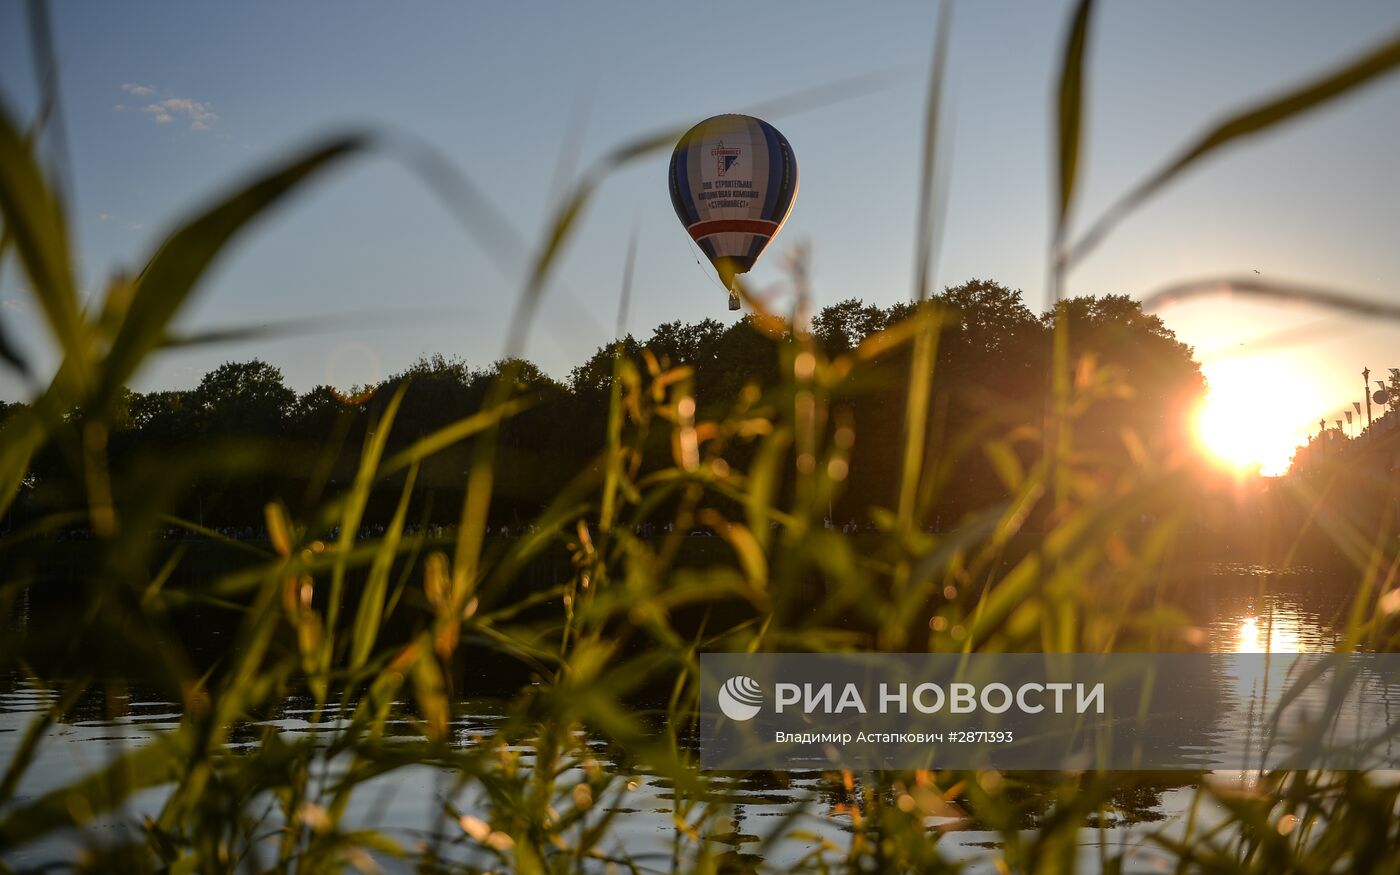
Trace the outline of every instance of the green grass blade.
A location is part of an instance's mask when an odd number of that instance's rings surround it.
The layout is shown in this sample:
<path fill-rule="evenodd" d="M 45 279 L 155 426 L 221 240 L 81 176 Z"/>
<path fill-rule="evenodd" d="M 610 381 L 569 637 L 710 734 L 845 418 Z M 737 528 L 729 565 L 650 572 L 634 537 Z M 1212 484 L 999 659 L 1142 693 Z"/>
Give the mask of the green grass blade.
<path fill-rule="evenodd" d="M 165 340 L 167 327 L 209 267 L 241 230 L 299 187 L 346 156 L 366 149 L 371 141 L 361 134 L 334 138 L 308 150 L 228 196 L 174 232 L 158 249 L 136 282 L 128 310 L 104 364 L 99 403 L 110 402 L 148 354 Z"/>
<path fill-rule="evenodd" d="M 33 719 L 20 742 L 9 755 L 4 774 L 0 781 L 0 806 L 10 802 L 20 781 L 32 763 L 45 736 L 62 715 L 71 710 L 89 687 L 91 679 L 87 677 L 79 677 L 67 682 L 62 694 L 53 702 L 51 706 Z"/>
<path fill-rule="evenodd" d="M 402 537 L 404 526 L 418 471 L 416 462 L 408 471 L 398 505 L 390 525 L 378 545 L 358 607 L 352 634 L 350 669 L 357 670 L 367 662 L 375 644 L 383 615 L 390 576 Z"/>
<path fill-rule="evenodd" d="M 929 286 L 938 248 L 935 241 L 941 234 L 942 228 L 935 228 L 935 203 L 940 200 L 935 191 L 942 99 L 951 32 L 952 0 L 945 0 L 941 5 L 927 91 L 920 176 L 921 180 L 918 210 L 918 251 L 915 275 L 915 301 L 925 301 L 929 294 Z"/>
<path fill-rule="evenodd" d="M 614 349 L 612 377 L 610 388 L 606 446 L 606 474 L 603 492 L 600 526 L 605 532 L 612 527 L 617 498 L 618 486 L 622 476 L 623 453 L 621 440 L 623 419 L 621 378 L 624 358 L 623 329 L 630 299 L 637 247 L 637 235 L 634 231 L 628 247 L 619 311 L 617 337 Z"/>
<path fill-rule="evenodd" d="M 915 338 L 910 364 L 897 510 L 901 530 L 910 531 L 915 524 L 916 502 L 926 448 L 925 441 L 930 396 L 932 391 L 933 375 L 942 320 L 940 312 L 930 303 L 925 303 L 911 319 L 918 320 L 919 331 Z"/>
<path fill-rule="evenodd" d="M 9 334 L 5 329 L 3 320 L 0 320 L 0 359 L 8 363 L 23 376 L 28 377 L 30 373 L 27 362 L 9 338 Z M 8 228 L 0 228 L 0 271 L 3 270 L 6 254 L 10 247 L 12 240 Z"/>
<path fill-rule="evenodd" d="M 7 363 L 22 375 L 26 377 L 30 376 L 30 370 L 27 362 L 14 344 L 10 341 L 8 332 L 4 326 L 3 321 L 0 321 L 0 359 Z"/>
<path fill-rule="evenodd" d="M 1391 72 L 1400 64 L 1400 35 L 1396 35 L 1377 48 L 1314 80 L 1299 88 L 1238 113 L 1213 127 L 1164 166 L 1149 176 L 1116 202 L 1075 244 L 1066 256 L 1067 265 L 1077 262 L 1104 238 L 1112 227 L 1183 171 L 1208 155 L 1233 142 L 1265 131 L 1279 124 L 1307 113 Z"/>
<path fill-rule="evenodd" d="M 0 214 L 28 280 L 32 293 L 80 386 L 83 373 L 79 366 L 87 360 L 86 330 L 82 320 L 73 273 L 68 233 L 63 209 L 56 193 L 46 180 L 35 154 L 15 123 L 7 105 L 0 103 Z"/>
<path fill-rule="evenodd" d="M 1062 244 L 1076 186 L 1079 165 L 1084 109 L 1084 60 L 1094 0 L 1081 0 L 1077 7 L 1062 57 L 1057 100 L 1057 141 L 1058 201 L 1056 207 L 1055 248 L 1057 252 Z"/>
<path fill-rule="evenodd" d="M 340 523 L 341 527 L 326 613 L 326 626 L 321 664 L 322 668 L 328 668 L 333 658 L 338 619 L 350 560 L 364 512 L 394 420 L 409 384 L 403 381 L 391 398 L 377 424 L 366 436 L 366 442 L 355 479 L 344 501 Z M 375 552 L 376 559 L 386 553 L 382 548 Z"/>
<path fill-rule="evenodd" d="M 1356 315 L 1400 320 L 1400 305 L 1372 299 L 1352 293 L 1310 285 L 1266 280 L 1255 277 L 1219 277 L 1175 284 L 1155 291 L 1145 297 L 1142 302 L 1144 310 L 1182 303 L 1194 299 L 1223 294 L 1241 295 L 1279 303 L 1316 305 Z"/>
<path fill-rule="evenodd" d="M 495 405 L 457 421 L 421 438 L 386 461 L 381 470 L 381 476 L 387 476 L 419 462 L 459 442 L 496 426 L 503 420 L 530 408 L 535 402 L 529 398 L 517 398 Z"/>
<path fill-rule="evenodd" d="M 31 460 L 47 439 L 47 431 L 40 405 L 23 408 L 11 414 L 0 425 L 0 513 L 8 509 L 14 500 L 28 473 Z M 41 399 L 40 404 L 47 405 L 47 399 Z"/>
<path fill-rule="evenodd" d="M 70 785 L 53 790 L 27 804 L 9 811 L 0 821 L 0 847 L 12 848 L 37 839 L 57 829 L 82 826 L 92 818 L 115 809 L 137 791 L 165 783 L 177 776 L 180 766 L 189 755 L 189 730 L 183 727 L 176 731 L 155 736 L 150 743 L 120 756 L 104 768 L 92 772 Z"/>

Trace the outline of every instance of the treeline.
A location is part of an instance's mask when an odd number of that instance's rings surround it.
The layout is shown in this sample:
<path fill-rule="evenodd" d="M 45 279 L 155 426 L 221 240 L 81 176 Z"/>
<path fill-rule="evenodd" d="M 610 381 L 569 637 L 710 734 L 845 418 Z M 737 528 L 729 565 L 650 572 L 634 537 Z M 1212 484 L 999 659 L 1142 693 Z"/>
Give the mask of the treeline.
<path fill-rule="evenodd" d="M 531 406 L 505 422 L 500 432 L 492 523 L 515 527 L 529 520 L 574 477 L 596 465 L 604 445 L 615 350 L 619 347 L 643 375 L 685 367 L 700 416 L 728 410 L 778 383 L 781 346 L 793 338 L 772 338 L 748 319 L 726 326 L 714 320 L 662 324 L 646 339 L 629 336 L 598 350 L 560 382 L 526 361 L 473 367 L 461 358 L 427 357 L 376 385 L 344 392 L 322 385 L 300 395 L 287 386 L 280 371 L 264 361 L 229 362 L 208 373 L 191 389 L 126 394 L 122 413 L 108 439 L 114 501 L 137 492 L 170 494 L 181 515 L 210 527 L 259 527 L 269 498 L 303 511 L 353 481 L 366 437 L 400 387 L 405 393 L 387 439 L 386 456 L 480 409 L 500 374 L 508 367 Z M 1004 488 L 981 443 L 1021 425 L 1039 427 L 1049 400 L 1054 316 L 1030 312 L 1019 292 L 990 281 L 973 280 L 936 296 L 948 316 L 939 337 L 930 411 L 928 453 L 943 479 L 925 524 L 942 528 L 1004 496 Z M 1132 452 L 1176 453 L 1187 444 L 1189 412 L 1205 388 L 1191 350 L 1135 301 L 1113 295 L 1062 301 L 1077 379 L 1107 386 L 1075 431 L 1078 448 L 1129 464 Z M 893 504 L 899 471 L 910 352 L 905 344 L 878 354 L 875 366 L 840 388 L 833 408 L 854 428 L 855 440 L 844 491 L 831 507 L 836 525 L 869 520 L 871 508 Z M 81 449 L 56 443 L 34 461 L 10 525 L 85 506 Z M 464 442 L 431 457 L 418 470 L 409 518 L 422 522 L 453 522 L 460 511 L 471 449 Z M 867 338 L 912 314 L 910 304 L 877 307 L 850 300 L 822 309 L 811 321 L 812 338 L 830 358 L 850 352 Z M 392 514 L 402 489 L 402 478 L 381 483 L 372 496 L 366 522 L 384 522 Z M 644 467 L 672 464 L 671 435 L 658 425 L 646 440 Z M 745 446 L 734 445 L 730 463 L 743 467 Z"/>

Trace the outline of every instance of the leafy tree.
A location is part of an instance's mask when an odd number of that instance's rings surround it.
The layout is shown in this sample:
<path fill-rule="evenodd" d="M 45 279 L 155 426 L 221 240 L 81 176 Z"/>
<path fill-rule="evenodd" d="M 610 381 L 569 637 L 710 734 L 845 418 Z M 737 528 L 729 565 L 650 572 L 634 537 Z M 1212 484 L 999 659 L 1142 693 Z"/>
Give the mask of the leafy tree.
<path fill-rule="evenodd" d="M 402 372 L 347 396 L 325 385 L 298 396 L 284 384 L 280 371 L 263 361 L 229 362 L 206 374 L 195 389 L 123 394 L 124 424 L 112 434 L 113 458 L 119 468 L 200 441 L 240 445 L 247 438 L 278 438 L 259 475 L 211 472 L 197 477 L 198 506 L 184 509 L 214 525 L 259 526 L 262 505 L 272 496 L 296 505 L 343 486 L 354 476 L 369 428 L 378 428 L 390 400 L 402 389 L 402 401 L 388 436 L 388 454 L 479 411 L 503 375 L 510 374 L 512 394 L 532 401 L 525 411 L 501 423 L 496 439 L 497 487 L 491 510 L 493 526 L 530 518 L 573 477 L 597 467 L 605 441 L 609 392 L 617 347 L 645 375 L 647 354 L 664 368 L 687 367 L 701 417 L 721 414 L 750 386 L 774 387 L 792 336 L 774 338 L 749 317 L 727 326 L 713 320 L 664 323 L 644 341 L 631 336 L 600 347 L 561 384 L 527 360 L 498 361 L 486 368 L 473 368 L 460 358 L 425 355 Z M 924 468 L 941 484 L 927 521 L 944 527 L 1002 498 L 1006 489 L 979 450 L 983 439 L 1022 424 L 1038 429 L 1050 400 L 1049 368 L 1055 316 L 1032 314 L 1019 290 L 976 278 L 933 296 L 945 316 L 933 369 Z M 1205 386 L 1189 347 L 1127 296 L 1109 296 L 1060 302 L 1074 358 L 1093 361 L 1101 382 L 1123 388 L 1092 408 L 1075 429 L 1075 448 L 1099 453 L 1107 465 L 1123 463 L 1125 429 L 1165 451 L 1185 446 L 1187 415 Z M 871 507 L 893 505 L 902 461 L 910 355 L 908 344 L 888 347 L 860 377 L 835 386 L 835 411 L 821 427 L 851 421 L 855 432 L 849 474 L 833 508 L 836 518 L 869 520 Z M 907 302 L 881 307 L 850 298 L 820 310 L 810 324 L 816 343 L 830 356 L 847 354 L 867 338 L 913 314 Z M 451 520 L 461 506 L 475 443 L 467 438 L 420 465 L 411 500 L 411 514 Z M 78 506 L 84 493 L 80 471 L 60 457 L 55 446 L 31 466 L 40 486 L 26 500 L 52 508 Z M 383 522 L 394 512 L 407 471 L 374 485 L 365 520 Z M 649 431 L 641 462 L 642 474 L 670 463 L 670 436 L 660 424 Z M 741 439 L 724 449 L 731 465 L 743 471 L 752 447 Z M 1025 442 L 1017 446 L 1028 465 L 1037 449 Z M 0 420 L 16 408 L 5 404 Z"/>
<path fill-rule="evenodd" d="M 889 312 L 855 299 L 848 299 L 824 308 L 813 317 L 811 328 L 813 334 L 822 345 L 826 354 L 831 357 L 851 351 L 865 338 L 888 326 Z"/>
<path fill-rule="evenodd" d="M 406 445 L 413 437 L 432 432 L 466 416 L 478 409 L 485 393 L 485 387 L 477 385 L 482 374 L 472 371 L 462 360 L 435 355 L 421 358 L 406 370 L 387 379 L 374 388 L 373 395 L 367 405 L 371 418 L 377 420 L 390 399 L 402 386 L 406 387 L 390 440 L 390 446 Z"/>
<path fill-rule="evenodd" d="M 747 384 L 751 383 L 763 387 L 773 386 L 778 380 L 778 345 L 755 326 L 755 317 L 750 316 L 733 324 L 719 334 L 708 337 L 702 354 L 696 362 L 695 389 L 698 403 L 709 408 L 731 406 Z"/>
<path fill-rule="evenodd" d="M 285 385 L 281 371 L 261 360 L 255 359 L 247 362 L 227 362 L 205 375 L 193 393 L 193 403 L 204 431 L 224 435 L 275 435 L 282 432 L 288 413 L 297 399 L 296 394 Z"/>
<path fill-rule="evenodd" d="M 196 403 L 190 391 L 168 390 L 135 395 L 130 402 L 129 408 L 132 425 L 139 433 L 142 440 L 162 443 L 191 438 L 199 431 L 199 425 L 196 416 Z"/>
<path fill-rule="evenodd" d="M 1098 368 L 1114 368 L 1131 394 L 1121 399 L 1097 405 L 1091 412 L 1087 426 L 1102 446 L 1119 442 L 1122 427 L 1132 428 L 1142 440 L 1163 450 L 1182 447 L 1190 441 L 1189 428 L 1191 414 L 1205 391 L 1205 381 L 1190 347 L 1180 341 L 1158 316 L 1143 311 L 1140 302 L 1123 295 L 1109 295 L 1095 298 L 1082 297 L 1062 301 L 1059 306 L 1066 317 L 1071 351 L 1074 361 L 1091 354 Z M 1047 326 L 1053 324 L 1053 315 L 1042 317 Z"/>
<path fill-rule="evenodd" d="M 502 423 L 497 454 L 497 483 L 504 502 L 499 514 L 506 521 L 517 522 L 532 518 L 602 445 L 603 433 L 601 427 L 594 433 L 583 433 L 570 417 L 569 390 L 528 360 L 500 360 L 479 380 L 484 386 L 508 373 L 514 380 L 513 393 L 533 400 L 532 406 Z"/>
<path fill-rule="evenodd" d="M 577 395 L 605 393 L 610 389 L 617 343 L 612 343 L 598 348 L 589 359 L 571 370 L 568 385 L 571 391 Z M 642 344 L 629 334 L 621 340 L 622 355 L 640 363 Z"/>
<path fill-rule="evenodd" d="M 322 439 L 333 433 L 338 420 L 347 414 L 353 416 L 363 412 L 363 406 L 349 399 L 362 395 L 362 391 L 352 390 L 349 396 L 340 393 L 331 386 L 319 385 L 298 397 L 288 412 L 288 433 L 299 438 Z"/>
<path fill-rule="evenodd" d="M 940 342 L 940 350 L 945 352 L 946 360 L 963 368 L 974 367 L 996 359 L 1015 360 L 1036 352 L 1045 332 L 1033 313 L 1026 307 L 1020 290 L 1014 290 L 990 280 L 974 279 L 960 285 L 946 289 L 934 299 L 948 308 L 954 317 L 945 327 Z"/>
<path fill-rule="evenodd" d="M 697 369 L 710 368 L 717 364 L 717 343 L 726 332 L 725 326 L 710 317 L 691 325 L 675 322 L 664 323 L 656 328 L 646 346 L 658 359 L 674 365 L 691 365 Z"/>

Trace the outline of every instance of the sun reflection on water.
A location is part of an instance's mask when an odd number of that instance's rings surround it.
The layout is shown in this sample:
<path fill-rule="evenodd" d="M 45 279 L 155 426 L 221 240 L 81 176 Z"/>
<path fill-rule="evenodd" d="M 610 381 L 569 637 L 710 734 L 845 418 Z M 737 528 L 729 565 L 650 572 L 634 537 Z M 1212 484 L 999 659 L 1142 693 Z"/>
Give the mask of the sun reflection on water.
<path fill-rule="evenodd" d="M 1333 651 L 1342 639 L 1337 630 L 1337 618 L 1344 615 L 1348 606 L 1346 582 L 1330 578 L 1302 565 L 1282 569 L 1258 564 L 1223 563 L 1213 567 L 1202 588 L 1193 594 L 1194 603 L 1189 607 L 1205 634 L 1203 643 L 1208 651 L 1230 653 L 1320 653 Z"/>
<path fill-rule="evenodd" d="M 1274 602 L 1261 611 L 1246 613 L 1222 623 L 1226 628 L 1220 630 L 1228 639 L 1226 649 L 1236 653 L 1300 653 L 1323 652 L 1331 649 L 1334 636 L 1318 618 L 1299 610 L 1297 606 L 1284 602 Z"/>

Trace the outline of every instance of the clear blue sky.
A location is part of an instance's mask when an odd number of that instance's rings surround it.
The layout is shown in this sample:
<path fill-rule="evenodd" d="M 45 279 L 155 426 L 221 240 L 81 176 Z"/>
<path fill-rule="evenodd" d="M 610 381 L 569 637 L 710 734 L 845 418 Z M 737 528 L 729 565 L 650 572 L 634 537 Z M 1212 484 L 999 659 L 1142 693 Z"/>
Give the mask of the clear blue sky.
<path fill-rule="evenodd" d="M 97 290 L 116 268 L 136 268 L 161 234 L 208 196 L 315 135 L 354 126 L 413 132 L 451 158 L 534 241 L 560 188 L 609 147 L 637 135 L 860 74 L 889 73 L 882 91 L 795 114 L 769 116 L 793 144 L 803 177 L 790 222 L 752 276 L 761 287 L 781 281 L 782 251 L 799 240 L 811 245 L 813 290 L 819 306 L 853 296 L 885 305 L 909 296 L 921 111 L 937 8 L 927 3 L 601 3 L 235 4 L 67 2 L 54 4 L 83 284 Z M 243 238 L 210 279 L 183 324 L 196 328 L 343 313 L 362 314 L 334 332 L 163 355 L 141 374 L 137 388 L 182 387 L 225 359 L 261 356 L 283 369 L 293 387 L 370 382 L 435 351 L 483 365 L 498 357 L 518 272 L 505 276 L 400 163 L 374 156 L 350 165 Z M 1380 297 L 1400 294 L 1400 75 L 1277 133 L 1223 153 L 1136 215 L 1071 277 L 1071 292 L 1139 294 L 1180 279 L 1225 272 L 1315 281 Z M 1082 218 L 1087 218 L 1221 113 L 1304 80 L 1400 29 L 1400 3 L 1103 3 L 1090 47 L 1091 99 Z M 956 7 L 949 84 L 950 194 L 939 284 L 986 276 L 1022 289 L 1035 310 L 1044 304 L 1051 90 L 1068 10 L 1067 4 L 975 2 Z M 629 329 L 643 335 L 662 320 L 734 319 L 670 210 L 663 154 L 627 168 L 604 184 L 565 260 L 526 352 L 556 377 L 611 338 L 627 238 L 637 228 L 641 243 Z M 1316 321 L 1310 342 L 1269 351 L 1261 368 L 1286 353 L 1301 379 L 1314 380 L 1329 414 L 1353 398 L 1360 368 L 1400 366 L 1399 327 L 1365 325 L 1324 313 L 1219 301 L 1168 310 L 1163 315 L 1209 364 L 1223 352 L 1248 357 L 1253 339 Z M 26 117 L 35 97 L 22 5 L 0 6 L 0 92 Z M 0 281 L 6 325 L 39 357 L 46 345 L 12 267 Z M 1295 394 L 1285 378 L 1261 389 L 1261 397 Z M 23 387 L 4 373 L 0 397 L 23 397 Z"/>

